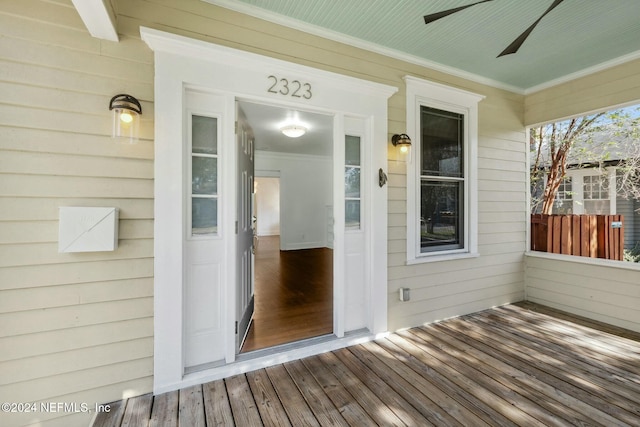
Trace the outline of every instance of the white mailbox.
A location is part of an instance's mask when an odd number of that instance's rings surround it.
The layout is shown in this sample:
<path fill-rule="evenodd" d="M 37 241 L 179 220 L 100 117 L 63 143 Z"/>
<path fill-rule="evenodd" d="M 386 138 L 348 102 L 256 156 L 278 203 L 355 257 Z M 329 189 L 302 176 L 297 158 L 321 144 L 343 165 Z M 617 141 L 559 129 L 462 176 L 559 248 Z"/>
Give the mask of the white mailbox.
<path fill-rule="evenodd" d="M 118 247 L 118 209 L 113 207 L 60 207 L 59 216 L 59 253 L 84 252 L 113 251 Z"/>

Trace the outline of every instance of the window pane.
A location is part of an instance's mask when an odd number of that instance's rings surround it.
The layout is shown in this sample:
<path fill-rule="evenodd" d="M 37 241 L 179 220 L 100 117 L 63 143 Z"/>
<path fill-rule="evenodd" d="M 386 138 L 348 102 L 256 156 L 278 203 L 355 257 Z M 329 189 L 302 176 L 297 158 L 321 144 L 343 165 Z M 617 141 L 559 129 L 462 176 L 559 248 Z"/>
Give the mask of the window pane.
<path fill-rule="evenodd" d="M 572 200 L 572 177 L 566 177 L 561 181 L 556 197 L 557 200 Z"/>
<path fill-rule="evenodd" d="M 360 168 L 346 167 L 345 170 L 345 196 L 349 198 L 360 198 Z"/>
<path fill-rule="evenodd" d="M 590 215 L 610 215 L 610 204 L 609 200 L 584 200 L 584 213 Z"/>
<path fill-rule="evenodd" d="M 570 200 L 556 200 L 554 203 L 552 210 L 553 214 L 561 214 L 566 215 L 573 214 L 573 202 Z"/>
<path fill-rule="evenodd" d="M 192 153 L 207 154 L 213 155 L 217 154 L 217 119 L 215 118 L 193 115 L 192 118 Z"/>
<path fill-rule="evenodd" d="M 360 165 L 360 137 L 347 135 L 345 138 L 345 163 L 348 165 Z"/>
<path fill-rule="evenodd" d="M 192 194 L 198 194 L 217 195 L 217 159 L 208 157 L 192 157 Z"/>
<path fill-rule="evenodd" d="M 360 200 L 345 200 L 345 224 L 347 228 L 360 228 Z"/>
<path fill-rule="evenodd" d="M 585 176 L 583 184 L 584 199 L 609 199 L 608 190 L 608 176 L 594 175 L 592 176 Z"/>
<path fill-rule="evenodd" d="M 464 244 L 462 235 L 463 213 L 462 207 L 463 187 L 463 182 L 443 182 L 431 181 L 422 179 L 421 185 L 420 247 L 422 252 L 462 248 Z"/>
<path fill-rule="evenodd" d="M 421 175 L 436 176 L 463 177 L 463 146 L 464 136 L 463 131 L 464 115 L 422 106 L 421 111 L 422 146 L 421 167 Z"/>
<path fill-rule="evenodd" d="M 192 198 L 192 235 L 213 234 L 217 233 L 217 199 L 211 198 Z"/>

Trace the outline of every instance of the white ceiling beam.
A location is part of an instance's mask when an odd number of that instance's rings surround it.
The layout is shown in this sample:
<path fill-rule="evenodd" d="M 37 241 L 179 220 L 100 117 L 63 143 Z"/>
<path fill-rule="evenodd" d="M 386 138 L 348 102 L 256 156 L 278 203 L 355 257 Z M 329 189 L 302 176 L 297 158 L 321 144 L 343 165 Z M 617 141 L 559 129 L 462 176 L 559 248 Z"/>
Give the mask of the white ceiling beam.
<path fill-rule="evenodd" d="M 112 41 L 119 41 L 118 35 L 116 29 L 116 19 L 114 11 L 109 0 L 72 0 L 73 3 L 81 18 L 91 35 L 97 38 Z"/>

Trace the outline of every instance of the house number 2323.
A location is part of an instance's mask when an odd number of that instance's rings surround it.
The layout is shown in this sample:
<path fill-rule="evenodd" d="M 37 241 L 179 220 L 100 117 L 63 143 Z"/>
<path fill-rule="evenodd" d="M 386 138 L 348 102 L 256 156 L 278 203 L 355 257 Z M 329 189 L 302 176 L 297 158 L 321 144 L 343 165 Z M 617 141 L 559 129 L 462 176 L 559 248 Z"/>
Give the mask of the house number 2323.
<path fill-rule="evenodd" d="M 312 86 L 308 83 L 303 83 L 298 80 L 289 80 L 285 78 L 279 78 L 273 75 L 267 76 L 271 84 L 267 90 L 270 93 L 279 94 L 285 96 L 290 96 L 296 98 L 312 99 Z"/>

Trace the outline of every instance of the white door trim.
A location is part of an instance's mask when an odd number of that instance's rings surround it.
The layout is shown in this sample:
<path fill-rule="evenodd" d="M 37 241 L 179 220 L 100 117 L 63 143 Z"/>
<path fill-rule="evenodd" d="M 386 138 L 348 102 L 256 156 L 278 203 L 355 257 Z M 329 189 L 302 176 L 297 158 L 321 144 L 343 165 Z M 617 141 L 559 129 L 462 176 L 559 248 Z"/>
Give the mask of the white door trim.
<path fill-rule="evenodd" d="M 299 348 L 286 353 L 263 357 L 250 363 L 232 363 L 236 355 L 228 351 L 225 365 L 185 376 L 184 368 L 182 316 L 183 310 L 182 285 L 184 281 L 184 236 L 183 225 L 185 221 L 182 149 L 184 137 L 184 87 L 197 87 L 225 97 L 225 118 L 222 122 L 220 157 L 228 159 L 221 162 L 223 184 L 219 194 L 222 205 L 219 221 L 222 236 L 228 243 L 225 264 L 234 266 L 234 230 L 236 199 L 234 187 L 235 157 L 233 147 L 223 141 L 233 140 L 234 100 L 238 97 L 271 103 L 334 113 L 334 147 L 344 136 L 344 119 L 346 115 L 365 118 L 370 127 L 371 142 L 364 154 L 371 173 L 362 179 L 364 193 L 370 195 L 369 211 L 365 213 L 369 219 L 367 246 L 368 309 L 369 317 L 367 338 L 385 332 L 387 328 L 387 187 L 377 187 L 377 170 L 387 166 L 387 99 L 398 90 L 394 87 L 329 72 L 143 27 L 141 37 L 155 51 L 155 211 L 154 244 L 155 253 L 154 306 L 154 392 L 159 393 L 231 374 L 239 369 L 246 370 L 316 353 L 364 339 L 361 335 L 346 334 L 346 338 Z M 295 98 L 278 91 L 268 91 L 273 81 L 269 76 L 298 81 L 308 91 Z M 337 257 L 344 262 L 344 218 L 336 217 L 336 235 Z M 339 337 L 345 335 L 344 315 L 337 306 L 334 333 Z M 235 269 L 228 269 L 220 275 L 223 282 L 235 284 Z M 235 296 L 228 288 L 222 293 L 226 307 L 234 307 Z M 223 319 L 229 331 L 233 328 L 234 312 L 230 309 Z M 336 195 L 345 190 L 342 183 L 334 181 Z M 344 283 L 336 285 L 338 295 L 344 294 Z M 224 345 L 234 347 L 232 335 Z M 344 272 L 344 265 L 338 264 L 338 271 Z"/>

